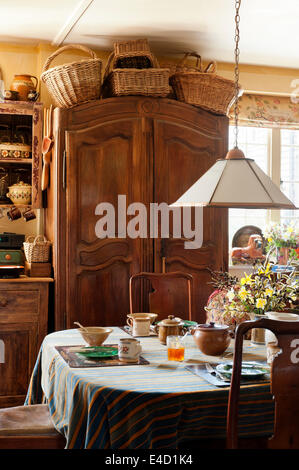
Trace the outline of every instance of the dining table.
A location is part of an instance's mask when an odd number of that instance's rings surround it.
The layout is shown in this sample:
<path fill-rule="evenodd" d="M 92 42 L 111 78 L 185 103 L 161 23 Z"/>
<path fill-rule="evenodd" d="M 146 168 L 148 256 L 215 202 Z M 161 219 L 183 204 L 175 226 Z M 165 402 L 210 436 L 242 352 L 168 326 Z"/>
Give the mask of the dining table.
<path fill-rule="evenodd" d="M 232 361 L 234 346 L 233 340 L 222 356 L 207 356 L 200 351 L 190 333 L 185 336 L 185 357 L 183 362 L 168 361 L 166 345 L 160 343 L 158 336 L 154 334 L 138 338 L 142 348 L 139 364 L 112 364 L 86 358 L 78 360 L 80 348 L 88 346 L 76 328 L 49 333 L 43 340 L 29 384 L 25 405 L 47 402 L 55 428 L 66 437 L 66 449 L 176 449 L 192 440 L 223 439 L 226 434 L 227 407 L 230 383 L 224 382 L 206 371 L 205 363 L 215 368 L 217 364 Z M 270 389 L 269 377 L 265 376 L 262 380 L 242 382 L 240 391 L 239 418 L 239 436 L 244 437 L 264 437 L 272 435 L 274 419 L 274 404 Z M 244 340 L 243 360 L 266 363 L 266 345 L 257 345 Z M 103 345 L 117 345 L 121 338 L 132 337 L 130 331 L 124 327 L 115 326 Z"/>

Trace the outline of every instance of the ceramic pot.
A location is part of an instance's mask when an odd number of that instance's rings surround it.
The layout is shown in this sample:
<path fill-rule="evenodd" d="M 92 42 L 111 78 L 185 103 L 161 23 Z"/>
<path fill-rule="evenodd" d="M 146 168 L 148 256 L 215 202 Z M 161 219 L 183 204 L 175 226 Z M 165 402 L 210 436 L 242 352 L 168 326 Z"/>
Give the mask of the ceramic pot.
<path fill-rule="evenodd" d="M 224 353 L 228 347 L 231 341 L 231 337 L 228 325 L 221 325 L 211 322 L 207 324 L 201 324 L 192 330 L 191 333 L 196 344 L 202 353 L 212 356 L 218 356 Z"/>
<path fill-rule="evenodd" d="M 31 185 L 27 184 L 23 182 L 20 182 L 9 187 L 9 191 L 6 196 L 15 204 L 20 204 L 29 205 L 31 201 L 31 193 L 32 189 Z"/>
<path fill-rule="evenodd" d="M 161 343 L 162 344 L 166 345 L 167 341 L 167 336 L 173 335 L 178 336 L 183 335 L 186 330 L 185 331 L 184 325 L 184 321 L 179 318 L 172 316 L 174 315 L 169 315 L 168 318 L 163 320 L 156 325 L 154 326 L 154 330 L 158 335 L 159 339 Z"/>
<path fill-rule="evenodd" d="M 24 101 L 28 101 L 28 93 L 33 90 L 36 90 L 38 84 L 38 80 L 35 76 L 24 74 L 20 75 L 15 75 L 11 85 L 10 89 L 19 93 L 19 100 Z M 35 83 L 31 80 L 34 79 Z"/>

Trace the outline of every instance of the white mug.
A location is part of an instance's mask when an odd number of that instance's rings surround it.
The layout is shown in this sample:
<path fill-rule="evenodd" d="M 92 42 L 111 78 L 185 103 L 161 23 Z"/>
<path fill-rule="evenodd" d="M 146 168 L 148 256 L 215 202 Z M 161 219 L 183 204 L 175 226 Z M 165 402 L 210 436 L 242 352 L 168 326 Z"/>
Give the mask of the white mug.
<path fill-rule="evenodd" d="M 129 316 L 128 316 L 127 320 L 127 324 L 132 328 L 132 335 L 135 336 L 149 336 L 150 332 L 151 320 L 149 316 L 137 317 L 137 316 L 133 318 Z"/>
<path fill-rule="evenodd" d="M 133 338 L 122 338 L 119 340 L 118 351 L 119 360 L 125 362 L 138 362 L 139 360 L 139 356 L 140 354 L 142 349 L 140 343 L 137 339 Z"/>

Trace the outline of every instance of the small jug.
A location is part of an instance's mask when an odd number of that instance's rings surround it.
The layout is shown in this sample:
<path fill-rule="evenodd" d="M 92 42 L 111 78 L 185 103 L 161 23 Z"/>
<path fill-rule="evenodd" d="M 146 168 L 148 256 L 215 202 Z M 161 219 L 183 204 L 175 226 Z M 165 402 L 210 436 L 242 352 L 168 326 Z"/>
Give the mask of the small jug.
<path fill-rule="evenodd" d="M 38 83 L 38 79 L 34 76 L 26 74 L 22 74 L 24 75 L 15 75 L 11 85 L 10 89 L 19 93 L 19 100 L 24 101 L 28 101 L 28 93 L 33 90 L 36 90 Z M 31 80 L 35 78 L 35 83 Z"/>

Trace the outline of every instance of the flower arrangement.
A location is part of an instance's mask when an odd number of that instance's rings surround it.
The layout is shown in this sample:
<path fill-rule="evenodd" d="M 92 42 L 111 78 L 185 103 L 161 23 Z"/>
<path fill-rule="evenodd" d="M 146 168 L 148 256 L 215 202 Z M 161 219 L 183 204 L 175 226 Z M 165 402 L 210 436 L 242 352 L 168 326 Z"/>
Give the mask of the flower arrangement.
<path fill-rule="evenodd" d="M 297 260 L 299 257 L 299 229 L 294 221 L 288 224 L 271 223 L 266 229 L 263 234 L 267 242 L 266 251 L 271 254 L 275 249 L 278 250 L 282 248 L 289 248 L 289 260 Z"/>
<path fill-rule="evenodd" d="M 292 302 L 296 302 L 299 286 L 299 282 L 294 270 L 289 274 L 278 273 L 276 277 L 271 269 L 270 263 L 266 262 L 264 264 L 256 267 L 254 273 L 249 275 L 245 274 L 245 276 L 227 292 L 228 303 L 226 303 L 223 318 L 228 319 L 232 317 L 240 319 L 246 315 L 262 315 L 269 311 L 281 311 L 291 306 Z"/>

